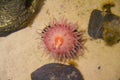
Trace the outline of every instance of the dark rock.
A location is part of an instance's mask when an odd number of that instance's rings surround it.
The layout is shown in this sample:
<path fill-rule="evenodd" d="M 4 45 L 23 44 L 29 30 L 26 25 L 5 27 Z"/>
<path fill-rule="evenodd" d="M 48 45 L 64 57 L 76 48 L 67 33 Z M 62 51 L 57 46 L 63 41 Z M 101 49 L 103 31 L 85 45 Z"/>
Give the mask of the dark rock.
<path fill-rule="evenodd" d="M 75 68 L 75 67 L 71 65 L 67 65 L 56 63 L 53 63 L 45 65 L 33 72 L 32 72 L 31 76 L 32 80 L 84 80 L 82 75 L 79 71 L 79 70 Z"/>
<path fill-rule="evenodd" d="M 3 37 L 9 35 L 11 33 L 26 27 L 34 18 L 41 8 L 43 4 L 43 1 L 45 0 L 0 0 L 0 37 Z"/>
<path fill-rule="evenodd" d="M 102 38 L 103 32 L 102 24 L 103 22 L 104 16 L 102 15 L 102 11 L 98 10 L 96 10 L 96 9 L 92 11 L 89 22 L 88 29 L 88 34 L 93 38 L 97 39 L 98 38 Z"/>

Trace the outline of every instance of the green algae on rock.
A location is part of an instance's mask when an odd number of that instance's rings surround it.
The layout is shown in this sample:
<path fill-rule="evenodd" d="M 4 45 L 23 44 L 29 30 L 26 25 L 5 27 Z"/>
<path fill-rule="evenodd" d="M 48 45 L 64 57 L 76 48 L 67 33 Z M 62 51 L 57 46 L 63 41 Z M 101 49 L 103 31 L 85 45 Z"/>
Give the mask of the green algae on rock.
<path fill-rule="evenodd" d="M 0 0 L 0 37 L 3 37 L 9 35 L 11 33 L 26 27 L 33 19 L 35 16 L 39 11 L 43 4 L 43 1 L 45 0 Z"/>
<path fill-rule="evenodd" d="M 103 38 L 107 44 L 108 45 L 112 45 L 118 42 L 119 42 L 120 38 L 120 19 L 118 20 L 114 20 L 110 22 L 104 22 L 103 27 L 104 29 Z"/>

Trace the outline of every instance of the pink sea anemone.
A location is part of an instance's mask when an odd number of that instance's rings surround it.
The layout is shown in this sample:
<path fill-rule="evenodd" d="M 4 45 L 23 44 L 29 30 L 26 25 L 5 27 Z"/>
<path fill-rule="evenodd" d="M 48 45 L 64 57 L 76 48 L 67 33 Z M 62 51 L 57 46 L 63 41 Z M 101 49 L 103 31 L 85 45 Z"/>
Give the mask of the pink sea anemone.
<path fill-rule="evenodd" d="M 45 45 L 46 49 L 50 52 L 50 55 L 53 55 L 51 56 L 58 60 L 63 60 L 76 58 L 78 55 L 83 54 L 84 49 L 84 45 L 85 39 L 83 39 L 83 31 L 78 31 L 77 28 L 78 26 L 76 24 L 68 23 L 67 20 L 63 20 L 60 22 L 54 20 L 54 21 L 50 23 L 50 25 L 45 28 L 44 29 L 42 32 L 42 40 Z"/>

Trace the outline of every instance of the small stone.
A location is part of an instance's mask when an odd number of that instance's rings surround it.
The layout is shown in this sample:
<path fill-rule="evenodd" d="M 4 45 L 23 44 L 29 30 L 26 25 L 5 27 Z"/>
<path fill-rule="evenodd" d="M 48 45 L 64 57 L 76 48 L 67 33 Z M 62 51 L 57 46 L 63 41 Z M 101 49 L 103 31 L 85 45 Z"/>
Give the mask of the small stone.
<path fill-rule="evenodd" d="M 98 66 L 98 70 L 102 69 L 101 68 L 101 66 Z"/>

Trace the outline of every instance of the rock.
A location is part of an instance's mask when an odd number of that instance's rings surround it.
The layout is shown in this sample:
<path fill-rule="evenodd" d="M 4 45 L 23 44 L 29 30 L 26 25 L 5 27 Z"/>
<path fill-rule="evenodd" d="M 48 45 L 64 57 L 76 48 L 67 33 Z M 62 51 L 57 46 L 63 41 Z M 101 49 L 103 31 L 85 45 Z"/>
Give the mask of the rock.
<path fill-rule="evenodd" d="M 112 45 L 119 42 L 120 40 L 120 17 L 116 15 L 111 12 L 111 7 L 115 6 L 112 4 L 106 4 L 104 5 L 103 6 L 103 11 L 98 10 L 96 9 L 92 11 L 89 22 L 88 29 L 88 33 L 92 38 L 97 39 L 103 39 L 106 43 L 106 44 L 111 46 Z"/>
<path fill-rule="evenodd" d="M 33 19 L 35 16 L 39 11 L 43 4 L 43 1 L 45 0 L 0 0 L 0 37 L 3 37 L 9 35 L 11 33 L 26 27 Z"/>
<path fill-rule="evenodd" d="M 82 74 L 79 72 L 80 71 L 73 66 L 71 65 L 66 65 L 58 63 L 51 63 L 46 65 L 45 65 L 40 68 L 39 68 L 33 72 L 32 72 L 31 76 L 32 80 L 84 80 Z"/>

